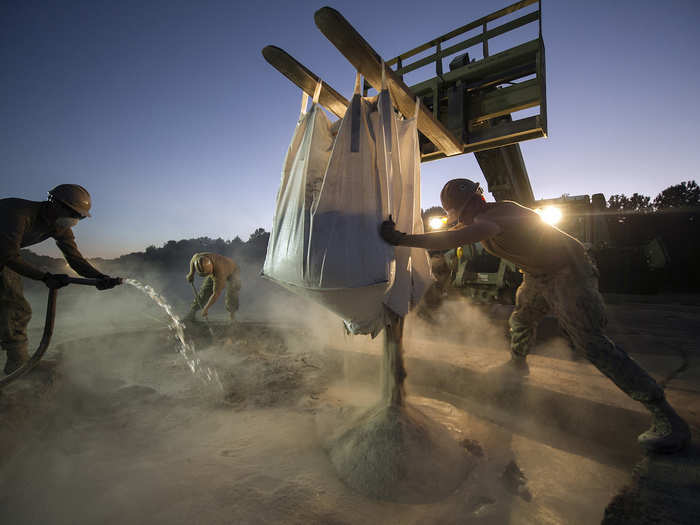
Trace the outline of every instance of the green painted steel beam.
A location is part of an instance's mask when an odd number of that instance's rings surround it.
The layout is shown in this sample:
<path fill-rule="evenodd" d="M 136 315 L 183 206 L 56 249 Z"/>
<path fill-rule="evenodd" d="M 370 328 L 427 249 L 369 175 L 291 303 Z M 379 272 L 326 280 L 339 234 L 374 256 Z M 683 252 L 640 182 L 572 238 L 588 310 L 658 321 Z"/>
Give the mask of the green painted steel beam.
<path fill-rule="evenodd" d="M 522 0 L 511 5 L 458 28 L 408 51 L 388 61 L 387 65 L 395 65 L 399 60 L 404 61 L 409 58 L 430 48 L 435 47 L 438 43 L 447 41 L 475 28 L 482 26 L 487 23 L 502 17 L 533 4 L 540 0 Z"/>
<path fill-rule="evenodd" d="M 532 107 L 540 105 L 540 86 L 537 79 L 532 79 L 512 86 L 498 89 L 485 93 L 479 97 L 475 97 L 469 104 L 468 112 L 470 124 L 508 114 Z"/>
<path fill-rule="evenodd" d="M 411 91 L 419 96 L 430 92 L 436 79 L 440 85 L 450 84 L 460 81 L 465 83 L 476 82 L 482 79 L 497 76 L 520 66 L 529 68 L 527 73 L 518 73 L 518 76 L 535 73 L 536 67 L 537 54 L 540 49 L 540 39 L 536 39 L 470 64 L 461 67 L 444 74 L 442 78 L 436 77 L 411 86 Z"/>
<path fill-rule="evenodd" d="M 475 36 L 466 40 L 443 49 L 438 53 L 433 54 L 411 63 L 404 65 L 395 71 L 401 75 L 413 71 L 447 56 L 449 56 L 483 42 L 488 39 L 502 34 L 514 29 L 535 21 L 539 19 L 539 12 L 528 14 L 490 30 L 485 33 Z"/>
<path fill-rule="evenodd" d="M 470 139 L 463 152 L 468 153 L 497 147 L 525 140 L 536 138 L 546 137 L 546 133 L 542 125 L 541 116 L 537 115 L 510 122 L 504 122 L 477 132 L 470 133 Z"/>

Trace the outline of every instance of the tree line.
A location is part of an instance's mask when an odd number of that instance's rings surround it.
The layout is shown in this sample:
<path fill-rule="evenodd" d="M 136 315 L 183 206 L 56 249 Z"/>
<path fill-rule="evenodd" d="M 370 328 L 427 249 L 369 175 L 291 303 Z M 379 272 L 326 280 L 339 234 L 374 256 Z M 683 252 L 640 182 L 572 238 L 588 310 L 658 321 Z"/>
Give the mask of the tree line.
<path fill-rule="evenodd" d="M 173 272 L 186 273 L 191 256 L 199 252 L 212 252 L 227 256 L 244 264 L 261 265 L 266 252 L 269 235 L 263 228 L 257 228 L 245 242 L 238 236 L 231 240 L 217 239 L 206 237 L 168 241 L 160 247 L 151 244 L 143 251 L 129 253 L 113 259 L 94 258 L 90 259 L 101 271 L 118 275 L 142 275 L 149 272 Z M 21 251 L 24 259 L 40 268 L 53 273 L 72 273 L 63 259 L 39 255 L 26 248 Z"/>
<path fill-rule="evenodd" d="M 649 237 L 662 236 L 670 244 L 674 244 L 669 237 L 679 237 L 678 244 L 686 247 L 683 251 L 688 251 L 687 239 L 695 235 L 697 226 L 695 218 L 700 209 L 700 188 L 694 179 L 667 187 L 653 199 L 635 192 L 629 197 L 623 194 L 610 195 L 607 204 L 609 209 L 627 217 L 636 216 L 643 222 L 638 224 L 636 219 L 631 223 L 625 219 L 617 228 L 625 228 L 615 236 L 639 242 Z M 257 228 L 245 242 L 238 236 L 230 240 L 219 238 L 202 237 L 191 239 L 169 240 L 160 247 L 151 244 L 143 251 L 130 253 L 110 260 L 98 258 L 92 260 L 105 272 L 139 274 L 147 271 L 186 272 L 189 261 L 193 254 L 199 252 L 214 252 L 253 266 L 261 266 L 265 256 L 269 234 L 264 228 Z M 53 272 L 64 273 L 67 269 L 63 260 L 38 255 L 28 250 L 22 250 L 23 255 L 28 261 Z M 663 212 L 669 210 L 684 212 L 673 218 L 673 224 L 659 224 L 648 215 L 657 212 Z M 424 217 L 436 213 L 443 214 L 444 210 L 437 205 L 424 211 Z M 647 216 L 654 224 L 642 219 Z M 611 224 L 620 222 L 614 220 Z"/>
<path fill-rule="evenodd" d="M 609 209 L 618 211 L 627 212 L 649 213 L 657 211 L 670 210 L 689 210 L 700 207 L 700 188 L 694 179 L 674 185 L 668 187 L 658 194 L 653 200 L 648 196 L 640 194 L 635 192 L 629 197 L 623 194 L 615 194 L 610 196 L 607 203 Z"/>

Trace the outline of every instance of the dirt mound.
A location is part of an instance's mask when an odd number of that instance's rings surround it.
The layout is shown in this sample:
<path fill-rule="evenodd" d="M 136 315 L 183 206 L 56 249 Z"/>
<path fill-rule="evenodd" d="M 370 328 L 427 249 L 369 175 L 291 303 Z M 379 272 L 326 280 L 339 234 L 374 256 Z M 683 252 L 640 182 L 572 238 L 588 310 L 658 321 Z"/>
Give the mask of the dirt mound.
<path fill-rule="evenodd" d="M 409 405 L 403 406 L 378 406 L 364 413 L 336 432 L 326 444 L 331 461 L 342 480 L 355 490 L 371 498 L 410 503 L 426 503 L 442 499 L 455 490 L 475 466 L 475 462 L 457 442 L 445 428 L 430 419 L 417 409 Z"/>
<path fill-rule="evenodd" d="M 298 405 L 301 401 L 315 398 L 324 390 L 329 378 L 329 369 L 333 368 L 328 358 L 317 350 L 305 349 L 299 342 L 303 340 L 304 334 L 299 331 L 279 329 L 255 324 L 242 324 L 229 328 L 220 350 L 233 359 L 231 366 L 223 367 L 220 372 L 226 402 L 239 408 L 249 408 L 288 407 Z"/>

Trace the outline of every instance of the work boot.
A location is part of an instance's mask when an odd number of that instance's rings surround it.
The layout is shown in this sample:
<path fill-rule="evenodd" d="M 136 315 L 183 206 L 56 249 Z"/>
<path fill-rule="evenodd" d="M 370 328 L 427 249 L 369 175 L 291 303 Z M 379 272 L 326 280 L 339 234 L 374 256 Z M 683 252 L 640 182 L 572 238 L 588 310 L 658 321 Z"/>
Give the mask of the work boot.
<path fill-rule="evenodd" d="M 504 381 L 511 382 L 519 382 L 526 378 L 529 374 L 529 367 L 527 363 L 526 357 L 511 353 L 511 359 L 499 366 L 492 368 L 489 372 L 492 376 Z"/>
<path fill-rule="evenodd" d="M 690 430 L 687 424 L 675 411 L 668 403 L 665 399 L 659 401 L 643 403 L 652 414 L 653 419 L 651 428 L 638 436 L 638 443 L 649 452 L 666 453 L 671 453 L 679 451 L 687 445 L 690 441 Z"/>
<path fill-rule="evenodd" d="M 529 376 L 529 367 L 527 361 L 527 357 L 517 354 L 511 352 L 511 357 L 510 361 L 506 363 L 506 366 L 512 370 L 516 374 L 522 376 Z"/>
<path fill-rule="evenodd" d="M 18 348 L 7 351 L 7 360 L 4 368 L 4 372 L 7 376 L 12 373 L 16 370 L 20 368 L 23 364 L 27 362 L 29 358 L 27 348 L 23 346 Z"/>

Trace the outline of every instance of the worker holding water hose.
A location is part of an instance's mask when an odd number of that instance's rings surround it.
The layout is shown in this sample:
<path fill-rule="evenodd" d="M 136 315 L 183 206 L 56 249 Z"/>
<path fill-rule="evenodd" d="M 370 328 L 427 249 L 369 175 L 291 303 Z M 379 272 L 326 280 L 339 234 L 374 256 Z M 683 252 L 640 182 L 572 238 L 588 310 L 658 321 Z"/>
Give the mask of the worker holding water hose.
<path fill-rule="evenodd" d="M 555 315 L 575 346 L 605 375 L 634 400 L 641 402 L 653 415 L 653 426 L 638 437 L 640 444 L 652 452 L 672 452 L 682 449 L 690 440 L 690 428 L 667 402 L 663 390 L 651 376 L 604 334 L 607 321 L 603 299 L 598 290 L 598 270 L 579 241 L 544 221 L 532 210 L 510 201 L 486 203 L 478 183 L 463 179 L 453 179 L 446 184 L 441 193 L 442 206 L 448 213 L 448 223 L 456 225 L 450 230 L 417 235 L 408 235 L 395 230 L 393 221 L 384 221 L 379 234 L 390 244 L 437 250 L 445 250 L 479 241 L 487 252 L 517 264 L 523 271 L 524 279 L 517 291 L 515 308 L 509 320 L 511 336 L 511 360 L 506 367 L 522 376 L 528 373 L 526 357 L 534 343 L 537 324 L 548 312 Z"/>
<path fill-rule="evenodd" d="M 232 322 L 239 305 L 238 295 L 240 288 L 239 268 L 235 262 L 229 258 L 215 253 L 197 253 L 191 258 L 189 272 L 185 278 L 193 284 L 195 272 L 205 279 L 192 304 L 190 311 L 184 321 L 195 321 L 197 311 L 201 309 L 203 317 L 207 317 L 210 309 L 225 289 L 225 306 Z"/>
<path fill-rule="evenodd" d="M 93 267 L 82 255 L 77 247 L 72 229 L 81 219 L 90 216 L 91 196 L 82 186 L 71 184 L 62 184 L 49 191 L 47 201 L 39 202 L 16 198 L 0 199 L 0 344 L 7 353 L 7 360 L 4 369 L 5 374 L 10 374 L 21 366 L 29 359 L 28 350 L 27 326 L 32 314 L 31 308 L 24 295 L 20 276 L 43 281 L 50 288 L 59 288 L 68 284 L 68 276 L 61 274 L 51 274 L 34 267 L 20 256 L 20 249 L 53 238 L 72 269 L 83 277 L 100 279 L 98 289 L 107 289 L 116 286 L 121 280 L 103 274 Z"/>

